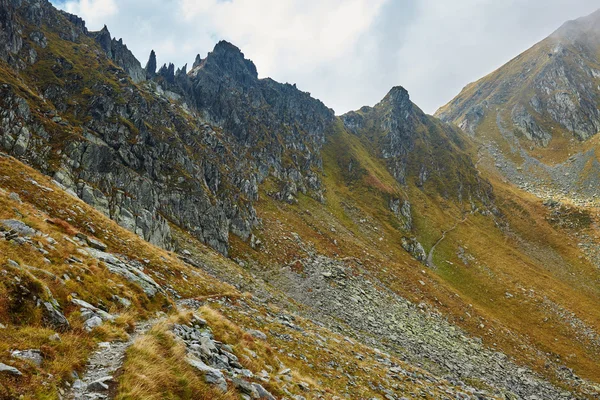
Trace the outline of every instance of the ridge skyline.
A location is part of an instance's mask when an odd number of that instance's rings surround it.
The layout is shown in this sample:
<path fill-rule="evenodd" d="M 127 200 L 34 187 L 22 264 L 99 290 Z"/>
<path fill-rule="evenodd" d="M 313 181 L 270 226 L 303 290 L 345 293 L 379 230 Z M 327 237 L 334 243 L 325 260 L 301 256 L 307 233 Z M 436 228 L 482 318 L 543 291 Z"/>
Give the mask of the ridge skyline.
<path fill-rule="evenodd" d="M 447 15 L 432 16 L 430 20 L 437 18 L 454 20 L 447 25 L 438 24 L 444 35 L 415 36 L 417 30 L 410 18 L 426 18 L 419 7 L 382 0 L 373 4 L 373 8 L 365 18 L 370 20 L 369 25 L 356 34 L 349 34 L 348 39 L 322 54 L 320 41 L 311 41 L 314 49 L 295 48 L 298 42 L 291 34 L 289 42 L 283 41 L 276 25 L 264 46 L 268 50 L 263 50 L 257 37 L 229 31 L 225 28 L 204 19 L 210 18 L 196 9 L 184 16 L 182 7 L 196 2 L 186 1 L 171 5 L 172 10 L 163 10 L 161 2 L 132 14 L 136 0 L 127 0 L 116 5 L 112 0 L 64 1 L 52 0 L 55 6 L 83 17 L 91 31 L 99 31 L 105 23 L 116 38 L 121 37 L 143 66 L 151 49 L 156 51 L 159 66 L 171 62 L 178 68 L 192 65 L 197 53 L 204 57 L 219 40 L 226 40 L 237 46 L 258 66 L 260 78 L 270 77 L 277 81 L 291 83 L 321 99 L 339 115 L 366 105 L 373 106 L 394 86 L 401 85 L 407 88 L 416 103 L 430 115 L 454 97 L 464 86 L 489 73 L 549 35 L 564 22 L 588 14 L 597 9 L 597 5 L 585 0 L 569 5 L 568 13 L 552 14 L 566 2 L 557 0 L 545 5 L 547 12 L 534 3 L 521 7 L 528 15 L 516 15 L 505 20 L 505 28 L 511 25 L 526 25 L 526 31 L 518 38 L 515 32 L 508 35 L 498 34 L 502 28 L 492 21 L 489 38 L 481 32 L 477 33 L 484 21 L 464 23 L 466 32 L 487 39 L 474 43 L 471 39 L 464 45 L 459 45 L 465 32 L 456 32 L 455 26 L 467 21 L 466 6 L 457 4 L 457 11 L 447 10 Z M 423 54 L 430 62 L 420 68 L 414 68 L 419 58 L 407 56 L 424 47 L 435 49 L 440 54 Z M 405 27 L 390 30 L 386 15 L 401 15 L 397 23 Z M 163 13 L 166 27 L 175 22 L 182 26 L 166 31 L 156 25 Z M 483 19 L 490 13 L 489 6 L 472 7 L 471 13 L 481 13 Z M 385 44 L 372 51 L 367 49 L 375 39 Z M 300 15 L 299 20 L 313 11 L 314 6 L 307 5 Z M 235 12 L 233 3 L 245 8 L 244 1 L 240 0 L 228 5 L 230 12 Z M 312 34 L 312 26 L 307 26 L 307 38 Z M 491 53 L 488 57 L 479 57 L 484 50 Z M 197 19 L 199 28 L 189 25 Z M 332 16 L 339 10 L 332 6 Z M 531 12 L 535 12 L 536 18 L 531 18 Z"/>

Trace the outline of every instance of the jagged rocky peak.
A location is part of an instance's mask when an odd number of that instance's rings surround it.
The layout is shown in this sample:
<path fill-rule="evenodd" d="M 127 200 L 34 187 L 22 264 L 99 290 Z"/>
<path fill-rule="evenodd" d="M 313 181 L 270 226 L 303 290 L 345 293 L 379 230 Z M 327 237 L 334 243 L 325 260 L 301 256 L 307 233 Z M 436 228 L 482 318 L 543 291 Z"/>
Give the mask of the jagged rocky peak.
<path fill-rule="evenodd" d="M 247 59 L 238 47 L 226 41 L 221 41 L 217 43 L 212 52 L 208 53 L 207 57 L 202 64 L 202 68 L 215 73 L 223 73 L 232 77 L 241 84 L 248 84 L 258 79 L 258 74 L 256 66 L 251 60 Z"/>
<path fill-rule="evenodd" d="M 99 31 L 97 32 L 92 32 L 90 33 L 105 52 L 109 58 L 113 58 L 112 47 L 112 37 L 106 25 Z"/>
<path fill-rule="evenodd" d="M 151 50 L 150 55 L 145 68 L 146 74 L 146 79 L 150 80 L 156 76 L 157 62 L 156 55 L 154 50 Z"/>
<path fill-rule="evenodd" d="M 375 119 L 380 120 L 379 123 L 386 125 L 383 129 L 389 129 L 389 120 L 395 120 L 399 118 L 404 120 L 408 119 L 409 114 L 413 111 L 414 104 L 411 101 L 408 91 L 403 86 L 394 86 L 386 95 L 382 100 L 373 107 L 365 106 L 357 111 L 351 111 L 341 116 L 342 121 L 347 129 L 354 133 L 358 133 L 364 128 L 366 120 L 371 120 Z"/>
<path fill-rule="evenodd" d="M 197 55 L 194 62 L 192 69 L 194 69 L 200 66 L 203 60 L 200 55 L 201 54 L 197 54 Z"/>
<path fill-rule="evenodd" d="M 315 144 L 323 142 L 325 128 L 334 120 L 334 113 L 321 102 L 291 85 L 279 83 L 271 79 L 258 79 L 257 68 L 251 60 L 247 59 L 238 47 L 226 41 L 219 41 L 203 61 L 198 55 L 193 69 L 188 75 L 188 87 L 181 88 L 189 103 L 193 104 L 213 121 L 240 139 L 255 141 L 264 140 L 264 129 L 274 132 L 286 132 L 285 141 L 298 138 L 308 132 L 310 141 L 315 140 Z"/>
<path fill-rule="evenodd" d="M 410 102 L 410 96 L 408 92 L 404 87 L 400 86 L 393 86 L 381 102 L 388 102 L 397 105 L 406 104 L 404 103 Z"/>
<path fill-rule="evenodd" d="M 167 82 L 172 83 L 174 82 L 175 76 L 175 67 L 173 63 L 169 63 L 168 65 L 166 64 L 163 65 L 158 72 L 158 76 L 160 76 L 164 78 Z"/>
<path fill-rule="evenodd" d="M 411 101 L 408 91 L 401 86 L 394 86 L 382 100 L 373 107 L 363 107 L 359 110 L 343 114 L 341 118 L 346 128 L 354 134 L 369 140 L 378 151 L 380 157 L 384 159 L 392 176 L 402 185 L 414 184 L 429 193 L 437 193 L 446 198 L 452 198 L 462 201 L 468 199 L 474 205 L 487 208 L 491 201 L 492 193 L 490 185 L 478 177 L 478 173 L 466 150 L 467 144 L 459 131 L 451 125 L 445 124 L 431 116 L 427 115 Z"/>
<path fill-rule="evenodd" d="M 112 38 L 107 26 L 105 25 L 99 32 L 90 32 L 89 35 L 94 38 L 111 60 L 129 74 L 132 80 L 136 83 L 142 82 L 146 79 L 146 75 L 140 63 L 124 43 L 122 39 L 116 40 L 116 38 Z"/>
<path fill-rule="evenodd" d="M 65 16 L 69 21 L 70 22 L 77 27 L 82 31 L 85 33 L 89 33 L 88 32 L 85 21 L 80 17 L 76 15 L 60 10 L 61 14 Z"/>
<path fill-rule="evenodd" d="M 405 114 L 410 113 L 413 109 L 414 105 L 411 101 L 408 91 L 402 86 L 395 86 L 387 94 L 382 101 L 375 106 L 377 108 L 385 108 L 394 113 L 401 113 Z"/>
<path fill-rule="evenodd" d="M 188 70 L 187 72 L 188 66 L 186 62 L 183 67 L 179 68 L 177 68 L 174 75 L 174 79 L 180 82 L 185 82 L 187 85 L 190 81 L 188 75 L 187 76 Z"/>

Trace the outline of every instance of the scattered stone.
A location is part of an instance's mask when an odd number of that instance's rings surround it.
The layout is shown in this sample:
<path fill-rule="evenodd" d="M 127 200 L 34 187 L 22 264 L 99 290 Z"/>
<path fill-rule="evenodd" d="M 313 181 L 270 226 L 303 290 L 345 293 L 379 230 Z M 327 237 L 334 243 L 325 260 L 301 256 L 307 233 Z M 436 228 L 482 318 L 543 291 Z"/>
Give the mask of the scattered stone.
<path fill-rule="evenodd" d="M 412 238 L 403 237 L 401 240 L 402 247 L 409 253 L 417 260 L 423 262 L 427 260 L 427 255 L 422 245 L 418 242 L 416 238 L 412 237 Z"/>
<path fill-rule="evenodd" d="M 98 344 L 98 348 L 104 350 L 110 350 L 111 346 L 110 342 L 101 342 L 99 343 Z"/>
<path fill-rule="evenodd" d="M 104 243 L 94 238 L 90 237 L 86 237 L 86 241 L 87 243 L 90 247 L 100 251 L 106 251 L 106 250 L 108 246 Z"/>
<path fill-rule="evenodd" d="M 121 276 L 131 282 L 140 286 L 149 297 L 153 297 L 158 293 L 164 293 L 164 290 L 149 276 L 142 271 L 141 266 L 136 266 L 131 262 L 126 262 L 112 254 L 90 247 L 85 249 L 89 255 L 105 263 L 106 267 L 110 272 Z"/>
<path fill-rule="evenodd" d="M 89 332 L 93 330 L 95 328 L 100 326 L 104 323 L 103 322 L 101 318 L 97 316 L 93 316 L 84 322 L 84 329 Z"/>
<path fill-rule="evenodd" d="M 87 319 L 92 316 L 97 316 L 103 321 L 107 321 L 114 320 L 114 316 L 80 299 L 73 298 L 71 301 L 82 308 L 82 315 Z"/>
<path fill-rule="evenodd" d="M 18 358 L 24 360 L 31 362 L 38 367 L 40 367 L 43 361 L 43 357 L 41 351 L 38 349 L 30 349 L 28 350 L 16 350 L 11 353 L 12 357 Z"/>
<path fill-rule="evenodd" d="M 31 237 L 36 235 L 37 231 L 21 221 L 12 219 L 8 219 L 6 220 L 0 220 L 0 226 L 4 228 L 4 230 L 12 231 L 18 235 L 21 236 Z"/>
<path fill-rule="evenodd" d="M 51 341 L 56 342 L 60 342 L 61 340 L 60 335 L 57 333 L 54 334 L 49 337 L 50 342 Z"/>
<path fill-rule="evenodd" d="M 132 305 L 131 301 L 125 298 L 115 295 L 113 298 L 119 302 L 124 308 L 128 308 Z"/>
<path fill-rule="evenodd" d="M 112 376 L 105 376 L 88 384 L 87 386 L 87 390 L 93 392 L 99 392 L 106 391 L 109 389 L 109 385 L 106 383 L 112 382 L 113 378 Z"/>
<path fill-rule="evenodd" d="M 262 246 L 262 241 L 254 235 L 252 234 L 250 238 L 250 245 L 252 249 L 257 250 Z"/>
<path fill-rule="evenodd" d="M 86 387 L 84 382 L 80 379 L 76 379 L 73 384 L 71 389 L 77 391 L 82 390 Z"/>
<path fill-rule="evenodd" d="M 227 383 L 222 372 L 217 369 L 210 367 L 200 360 L 192 357 L 187 357 L 186 360 L 190 365 L 197 369 L 204 374 L 205 380 L 207 383 L 215 385 L 223 392 L 227 392 Z"/>
<path fill-rule="evenodd" d="M 245 380 L 238 378 L 233 378 L 232 380 L 232 384 L 243 394 L 245 394 L 249 396 L 253 399 L 259 399 L 260 397 L 258 391 L 255 386 L 251 383 Z"/>
<path fill-rule="evenodd" d="M 276 397 L 274 396 L 269 392 L 261 385 L 256 383 L 252 383 L 252 385 L 255 389 L 259 397 L 258 398 L 262 400 L 276 400 Z"/>
<path fill-rule="evenodd" d="M 17 193 L 13 192 L 12 191 L 9 195 L 9 198 L 14 201 L 15 201 L 20 204 L 22 204 L 22 200 L 21 200 L 19 195 Z"/>
<path fill-rule="evenodd" d="M 22 373 L 17 369 L 11 366 L 7 365 L 3 363 L 0 363 L 0 373 L 4 373 L 15 376 L 22 376 Z"/>
<path fill-rule="evenodd" d="M 253 337 L 261 340 L 265 340 L 267 339 L 267 335 L 260 331 L 256 330 L 248 330 L 247 333 Z"/>
<path fill-rule="evenodd" d="M 70 325 L 66 317 L 50 302 L 43 302 L 43 320 L 45 324 L 60 332 L 63 332 L 69 329 Z"/>

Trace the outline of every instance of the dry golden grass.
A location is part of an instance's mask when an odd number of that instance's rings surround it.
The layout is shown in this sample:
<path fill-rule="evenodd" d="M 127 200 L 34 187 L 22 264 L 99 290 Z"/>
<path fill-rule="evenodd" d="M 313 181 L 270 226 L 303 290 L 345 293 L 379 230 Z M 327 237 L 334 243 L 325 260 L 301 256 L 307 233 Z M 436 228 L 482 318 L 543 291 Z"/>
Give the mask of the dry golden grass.
<path fill-rule="evenodd" d="M 176 340 L 170 329 L 171 324 L 176 321 L 180 323 L 187 319 L 182 315 L 176 315 L 169 320 L 156 325 L 145 335 L 136 340 L 128 350 L 126 359 L 119 382 L 118 392 L 115 398 L 119 400 L 135 399 L 156 400 L 174 399 L 223 400 L 233 400 L 239 397 L 233 390 L 223 394 L 203 381 L 203 377 L 185 362 L 186 352 L 184 344 Z"/>
<path fill-rule="evenodd" d="M 78 233 L 76 229 L 69 223 L 59 218 L 52 218 L 48 220 L 48 222 L 61 228 L 62 228 L 62 231 L 68 235 L 73 236 L 77 234 Z"/>
<path fill-rule="evenodd" d="M 134 234 L 125 230 L 91 207 L 63 192 L 46 177 L 10 157 L 0 157 L 0 219 L 14 219 L 21 220 L 47 236 L 33 237 L 34 246 L 0 240 L 0 273 L 4 270 L 11 278 L 0 278 L 0 322 L 8 327 L 0 333 L 0 361 L 15 366 L 25 374 L 22 378 L 12 379 L 4 374 L 0 379 L 0 398 L 56 398 L 58 390 L 72 380 L 71 371 L 82 372 L 89 354 L 97 342 L 126 338 L 126 333 L 132 331 L 135 321 L 146 318 L 156 311 L 171 308 L 171 300 L 161 295 L 149 299 L 140 288 L 121 277 L 110 273 L 101 263 L 77 251 L 77 247 L 70 239 L 79 231 L 91 236 L 90 226 L 94 228 L 96 236 L 108 245 L 108 251 L 125 255 L 132 259 L 145 260 L 146 270 L 160 284 L 175 287 L 184 297 L 209 297 L 228 293 L 234 298 L 235 289 L 181 262 L 175 255 L 150 245 Z M 53 342 L 48 339 L 54 332 L 43 325 L 41 309 L 37 307 L 36 298 L 47 299 L 46 287 L 50 291 L 71 323 L 71 329 L 61 333 L 61 342 Z M 85 332 L 78 308 L 69 301 L 72 293 L 95 305 L 103 305 L 108 312 L 118 315 L 115 321 L 104 324 L 90 333 Z M 40 349 L 45 360 L 39 368 L 10 356 L 10 350 Z M 133 305 L 127 310 L 113 298 L 114 294 L 129 299 Z M 23 202 L 19 203 L 7 197 L 10 192 L 18 193 Z M 20 268 L 7 267 L 9 259 L 20 263 Z M 67 262 L 70 256 L 78 257 L 82 263 Z M 35 247 L 42 247 L 49 253 L 44 255 Z M 20 284 L 15 284 L 14 277 L 20 278 Z M 53 189 L 43 190 L 38 185 Z"/>

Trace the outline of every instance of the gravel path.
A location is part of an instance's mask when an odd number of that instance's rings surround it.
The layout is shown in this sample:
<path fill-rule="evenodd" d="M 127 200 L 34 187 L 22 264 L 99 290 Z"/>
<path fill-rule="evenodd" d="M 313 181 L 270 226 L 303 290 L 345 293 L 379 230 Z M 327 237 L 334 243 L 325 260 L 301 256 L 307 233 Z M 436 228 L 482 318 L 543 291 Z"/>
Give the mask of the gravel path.
<path fill-rule="evenodd" d="M 466 217 L 462 220 L 457 222 L 449 229 L 443 232 L 442 235 L 431 248 L 427 256 L 426 263 L 426 265 L 430 268 L 436 268 L 433 259 L 435 248 L 445 239 L 446 235 L 454 230 L 458 227 L 458 225 L 463 223 L 467 221 L 467 217 Z"/>
<path fill-rule="evenodd" d="M 128 340 L 123 342 L 104 342 L 99 344 L 99 348 L 91 357 L 88 362 L 84 376 L 74 382 L 70 392 L 66 399 L 79 400 L 110 399 L 109 388 L 114 382 L 114 375 L 121 366 L 122 366 L 126 351 L 137 338 L 147 332 L 150 328 L 164 319 L 153 319 L 138 323 L 134 331 L 130 336 Z"/>

